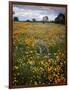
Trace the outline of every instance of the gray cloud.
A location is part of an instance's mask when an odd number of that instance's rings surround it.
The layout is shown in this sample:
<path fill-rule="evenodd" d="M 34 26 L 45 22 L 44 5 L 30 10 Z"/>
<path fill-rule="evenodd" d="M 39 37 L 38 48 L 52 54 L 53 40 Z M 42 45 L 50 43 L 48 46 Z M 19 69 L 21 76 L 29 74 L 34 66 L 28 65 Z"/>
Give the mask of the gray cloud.
<path fill-rule="evenodd" d="M 65 8 L 60 7 L 56 7 L 44 6 L 36 6 L 22 5 L 15 5 L 13 6 L 13 10 L 15 13 L 14 12 L 13 17 L 17 16 L 19 19 L 20 20 L 25 20 L 30 19 L 31 21 L 33 17 L 34 18 L 37 20 L 42 20 L 43 15 L 44 16 L 48 16 L 49 18 L 49 20 L 54 20 L 56 16 L 60 13 L 65 13 Z"/>

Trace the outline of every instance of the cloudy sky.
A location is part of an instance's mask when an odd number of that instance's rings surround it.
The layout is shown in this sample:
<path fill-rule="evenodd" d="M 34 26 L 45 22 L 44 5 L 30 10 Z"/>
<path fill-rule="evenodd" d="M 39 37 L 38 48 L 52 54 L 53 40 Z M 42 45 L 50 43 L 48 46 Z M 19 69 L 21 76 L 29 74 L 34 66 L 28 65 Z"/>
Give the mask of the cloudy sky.
<path fill-rule="evenodd" d="M 44 16 L 48 16 L 49 20 L 54 20 L 57 16 L 59 13 L 63 13 L 64 15 L 65 11 L 65 8 L 61 7 L 57 7 L 45 6 L 39 6 L 25 5 L 14 5 L 13 8 L 13 13 L 14 11 L 13 17 L 17 16 L 18 17 L 20 21 L 24 21 L 28 19 L 31 20 L 34 18 L 38 21 L 41 21 Z"/>

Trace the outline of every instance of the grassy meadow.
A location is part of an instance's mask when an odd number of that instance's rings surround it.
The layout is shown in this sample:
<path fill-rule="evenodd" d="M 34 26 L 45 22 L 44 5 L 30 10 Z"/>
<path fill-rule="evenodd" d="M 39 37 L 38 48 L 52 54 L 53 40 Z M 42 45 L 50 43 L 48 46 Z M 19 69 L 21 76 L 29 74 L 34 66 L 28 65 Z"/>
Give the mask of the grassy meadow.
<path fill-rule="evenodd" d="M 50 23 L 34 22 L 13 22 L 13 85 L 26 85 L 30 86 L 31 85 L 47 85 L 45 86 L 54 85 L 62 85 L 66 83 L 66 74 L 65 76 L 66 68 L 66 34 L 65 25 L 61 24 Z"/>

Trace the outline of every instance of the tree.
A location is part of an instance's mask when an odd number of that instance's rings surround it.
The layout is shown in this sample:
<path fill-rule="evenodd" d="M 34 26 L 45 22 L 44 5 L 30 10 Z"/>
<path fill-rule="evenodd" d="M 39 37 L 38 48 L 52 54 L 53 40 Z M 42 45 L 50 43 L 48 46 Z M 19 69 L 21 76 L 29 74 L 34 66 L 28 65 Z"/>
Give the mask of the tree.
<path fill-rule="evenodd" d="M 30 20 L 28 19 L 25 21 L 30 22 Z"/>
<path fill-rule="evenodd" d="M 14 17 L 14 21 L 19 21 L 18 17 Z"/>
<path fill-rule="evenodd" d="M 31 20 L 34 22 L 37 20 L 34 18 Z"/>
<path fill-rule="evenodd" d="M 55 23 L 65 24 L 65 15 L 61 13 L 55 18 Z"/>
<path fill-rule="evenodd" d="M 48 16 L 44 16 L 43 19 L 43 23 L 47 22 L 48 20 Z"/>

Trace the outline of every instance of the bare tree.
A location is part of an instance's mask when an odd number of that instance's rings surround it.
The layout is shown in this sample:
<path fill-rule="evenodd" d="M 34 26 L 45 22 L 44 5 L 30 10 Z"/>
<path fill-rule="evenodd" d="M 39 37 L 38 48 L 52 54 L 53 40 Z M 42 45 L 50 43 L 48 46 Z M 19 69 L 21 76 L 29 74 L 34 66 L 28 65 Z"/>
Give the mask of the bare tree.
<path fill-rule="evenodd" d="M 43 19 L 43 23 L 47 22 L 48 20 L 48 16 L 44 16 Z"/>

